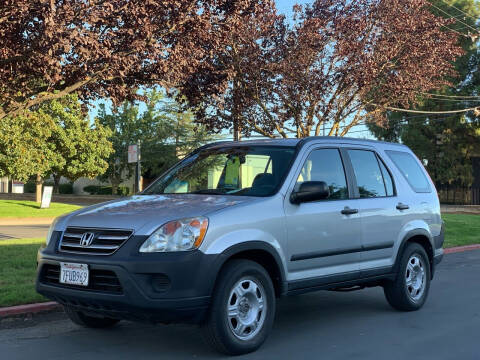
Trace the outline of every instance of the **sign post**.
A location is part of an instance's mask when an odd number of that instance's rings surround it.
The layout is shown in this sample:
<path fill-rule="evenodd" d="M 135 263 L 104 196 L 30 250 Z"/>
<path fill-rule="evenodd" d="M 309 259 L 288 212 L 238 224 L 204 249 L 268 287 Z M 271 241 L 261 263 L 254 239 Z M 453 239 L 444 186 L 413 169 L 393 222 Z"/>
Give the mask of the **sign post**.
<path fill-rule="evenodd" d="M 141 166 L 140 159 L 141 161 L 140 150 L 140 142 L 137 142 L 139 143 L 133 145 L 129 145 L 128 150 L 128 163 L 136 163 L 135 189 L 135 193 L 137 193 L 141 191 Z"/>
<path fill-rule="evenodd" d="M 50 205 L 53 192 L 53 187 L 51 186 L 44 186 L 43 191 L 43 192 L 40 209 L 41 208 L 49 208 Z"/>

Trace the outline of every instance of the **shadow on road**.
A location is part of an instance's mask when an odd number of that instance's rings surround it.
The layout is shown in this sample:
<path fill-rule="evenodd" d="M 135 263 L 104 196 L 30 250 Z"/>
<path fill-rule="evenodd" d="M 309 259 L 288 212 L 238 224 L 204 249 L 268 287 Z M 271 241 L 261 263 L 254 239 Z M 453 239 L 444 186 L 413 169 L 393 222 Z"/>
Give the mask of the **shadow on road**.
<path fill-rule="evenodd" d="M 287 351 L 289 344 L 304 343 L 318 349 L 331 344 L 332 336 L 342 339 L 342 333 L 352 328 L 352 324 L 363 324 L 367 320 L 382 314 L 387 315 L 395 314 L 383 298 L 381 289 L 373 289 L 352 293 L 343 293 L 321 292 L 285 298 L 277 302 L 277 315 L 272 334 L 262 348 L 255 353 L 245 356 L 253 359 L 271 357 L 273 353 Z M 123 322 L 118 326 L 109 330 L 84 329 L 70 324 L 70 330 L 55 340 L 55 346 L 60 347 L 59 352 L 65 351 L 73 355 L 69 359 L 76 358 L 74 353 L 81 352 L 86 348 L 94 349 L 102 359 L 118 358 L 110 355 L 108 349 L 115 349 L 116 355 L 121 354 L 127 358 L 149 359 L 158 358 L 172 358 L 179 359 L 195 357 L 204 358 L 224 358 L 210 349 L 203 341 L 200 330 L 197 326 L 179 325 L 154 325 Z M 373 296 L 363 296 L 368 292 Z M 286 358 L 292 359 L 294 355 L 292 354 Z M 332 333 L 332 324 L 336 325 Z"/>

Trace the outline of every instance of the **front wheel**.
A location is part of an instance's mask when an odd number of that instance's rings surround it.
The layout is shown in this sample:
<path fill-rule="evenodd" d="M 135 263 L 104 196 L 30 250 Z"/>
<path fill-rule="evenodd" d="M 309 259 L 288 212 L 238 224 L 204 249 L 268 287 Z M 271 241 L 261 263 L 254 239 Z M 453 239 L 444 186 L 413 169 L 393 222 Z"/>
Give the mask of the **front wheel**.
<path fill-rule="evenodd" d="M 89 316 L 82 312 L 74 309 L 68 306 L 64 306 L 65 312 L 72 322 L 76 324 L 84 327 L 93 328 L 108 328 L 114 326 L 121 320 L 112 318 L 104 317 L 97 317 Z"/>
<path fill-rule="evenodd" d="M 385 297 L 391 306 L 398 310 L 405 311 L 414 311 L 420 309 L 425 302 L 429 291 L 431 276 L 429 259 L 423 247 L 416 243 L 409 243 L 405 249 L 400 260 L 399 269 L 396 280 L 388 283 L 384 286 Z"/>
<path fill-rule="evenodd" d="M 262 266 L 252 261 L 241 259 L 229 261 L 219 274 L 207 320 L 203 326 L 204 335 L 208 343 L 219 351 L 229 355 L 238 355 L 252 352 L 259 348 L 266 339 L 271 330 L 275 314 L 275 295 L 273 285 L 268 273 Z"/>

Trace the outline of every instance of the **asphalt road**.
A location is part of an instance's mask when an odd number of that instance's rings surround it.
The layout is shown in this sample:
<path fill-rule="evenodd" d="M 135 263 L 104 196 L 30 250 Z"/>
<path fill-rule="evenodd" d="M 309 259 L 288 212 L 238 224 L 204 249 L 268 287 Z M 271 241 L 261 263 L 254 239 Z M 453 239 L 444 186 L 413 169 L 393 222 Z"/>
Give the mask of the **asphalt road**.
<path fill-rule="evenodd" d="M 21 238 L 37 238 L 46 237 L 50 225 L 7 225 L 3 226 L 0 226 L 0 240 L 6 239 Z"/>
<path fill-rule="evenodd" d="M 480 250 L 462 253 L 447 255 L 438 269 L 428 301 L 421 311 L 410 313 L 397 312 L 388 307 L 381 288 L 370 289 L 349 293 L 319 292 L 280 300 L 274 330 L 262 349 L 239 359 L 381 359 L 396 360 L 429 359 L 480 360 Z M 197 328 L 183 325 L 157 326 L 123 322 L 116 328 L 109 330 L 91 330 L 78 327 L 60 317 L 28 328 L 16 328 L 0 330 L 0 358 L 9 360 L 22 359 L 70 359 L 89 360 L 222 358 L 204 344 Z"/>

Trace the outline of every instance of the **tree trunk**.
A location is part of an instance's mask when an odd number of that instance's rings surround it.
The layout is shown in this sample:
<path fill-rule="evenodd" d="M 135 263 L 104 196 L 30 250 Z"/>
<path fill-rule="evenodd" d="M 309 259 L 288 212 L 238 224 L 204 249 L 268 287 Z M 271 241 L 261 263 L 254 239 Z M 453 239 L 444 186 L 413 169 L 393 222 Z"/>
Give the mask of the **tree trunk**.
<path fill-rule="evenodd" d="M 36 180 L 36 201 L 37 203 L 41 203 L 42 195 L 42 187 L 43 181 L 42 177 L 38 174 L 37 173 Z"/>
<path fill-rule="evenodd" d="M 238 90 L 239 85 L 239 81 L 235 78 L 233 85 L 233 107 L 232 111 L 233 129 L 233 140 L 236 141 L 241 141 L 241 136 L 240 113 L 240 100 Z"/>
<path fill-rule="evenodd" d="M 54 185 L 53 192 L 55 194 L 59 194 L 59 186 L 61 175 L 56 174 L 55 173 L 53 177 L 54 181 Z"/>
<path fill-rule="evenodd" d="M 112 195 L 117 195 L 118 190 L 120 182 L 114 179 L 111 179 L 112 191 Z"/>

